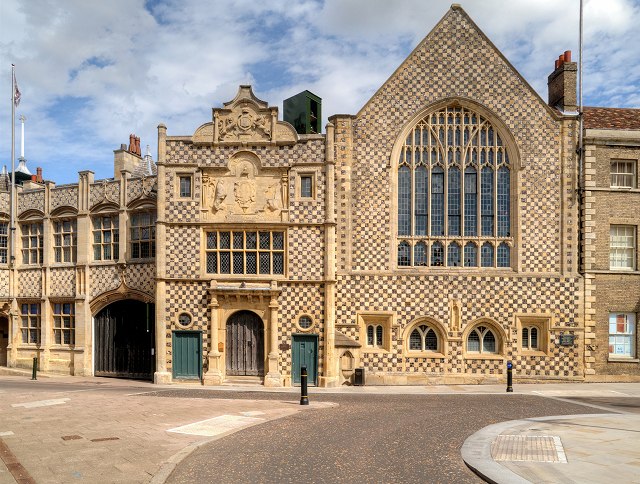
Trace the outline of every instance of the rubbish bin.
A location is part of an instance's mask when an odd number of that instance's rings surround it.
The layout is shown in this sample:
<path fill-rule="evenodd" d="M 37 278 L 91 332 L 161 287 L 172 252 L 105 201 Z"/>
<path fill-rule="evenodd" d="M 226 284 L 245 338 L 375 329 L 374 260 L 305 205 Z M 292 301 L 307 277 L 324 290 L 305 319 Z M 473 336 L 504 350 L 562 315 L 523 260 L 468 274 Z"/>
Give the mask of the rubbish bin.
<path fill-rule="evenodd" d="M 365 369 L 363 368 L 356 368 L 354 372 L 354 383 L 352 383 L 356 386 L 364 386 L 365 384 Z"/>

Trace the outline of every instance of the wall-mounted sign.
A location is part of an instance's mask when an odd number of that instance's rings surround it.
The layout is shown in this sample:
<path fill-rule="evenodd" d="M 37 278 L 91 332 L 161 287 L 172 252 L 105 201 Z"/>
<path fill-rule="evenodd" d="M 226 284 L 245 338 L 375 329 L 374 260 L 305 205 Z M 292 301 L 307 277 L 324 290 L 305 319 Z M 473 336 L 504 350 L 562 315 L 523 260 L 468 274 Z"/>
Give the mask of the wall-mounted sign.
<path fill-rule="evenodd" d="M 561 334 L 559 337 L 559 344 L 562 346 L 573 346 L 574 344 L 575 339 L 575 335 L 571 334 Z"/>

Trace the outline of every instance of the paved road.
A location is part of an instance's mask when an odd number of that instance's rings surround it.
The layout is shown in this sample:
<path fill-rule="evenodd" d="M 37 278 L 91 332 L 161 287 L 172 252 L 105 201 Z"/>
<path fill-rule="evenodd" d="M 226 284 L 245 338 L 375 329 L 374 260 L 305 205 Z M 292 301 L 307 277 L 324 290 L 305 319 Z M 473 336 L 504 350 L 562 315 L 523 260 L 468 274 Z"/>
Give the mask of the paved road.
<path fill-rule="evenodd" d="M 481 482 L 465 467 L 459 451 L 464 440 L 477 430 L 494 423 L 536 416 L 593 413 L 611 411 L 640 412 L 640 385 L 592 384 L 520 385 L 514 394 L 504 394 L 504 386 L 370 387 L 341 388 L 334 391 L 312 388 L 310 408 L 297 405 L 299 393 L 291 389 L 273 393 L 246 387 L 156 386 L 143 382 L 93 378 L 51 378 L 32 383 L 27 377 L 0 377 L 0 440 L 37 483 L 98 482 L 150 482 L 163 482 L 176 462 L 180 462 L 168 482 Z M 10 459 L 0 459 L 0 483 L 16 482 L 9 473 Z M 189 451 L 200 444 L 200 448 L 181 461 Z M 179 433 L 173 431 L 186 426 L 191 430 Z"/>
<path fill-rule="evenodd" d="M 173 483 L 210 482 L 248 483 L 263 482 L 445 482 L 483 482 L 466 467 L 460 456 L 461 445 L 468 436 L 488 425 L 507 420 L 549 415 L 580 414 L 591 411 L 583 406 L 559 400 L 527 395 L 365 395 L 324 394 L 313 396 L 315 400 L 329 400 L 338 403 L 338 407 L 294 415 L 249 428 L 220 440 L 202 446 L 179 464 L 166 482 Z M 239 394 L 202 391 L 202 398 L 237 398 Z M 261 399 L 278 399 L 291 397 L 277 394 L 243 394 L 244 398 Z M 182 396 L 182 391 L 165 391 L 162 396 Z"/>

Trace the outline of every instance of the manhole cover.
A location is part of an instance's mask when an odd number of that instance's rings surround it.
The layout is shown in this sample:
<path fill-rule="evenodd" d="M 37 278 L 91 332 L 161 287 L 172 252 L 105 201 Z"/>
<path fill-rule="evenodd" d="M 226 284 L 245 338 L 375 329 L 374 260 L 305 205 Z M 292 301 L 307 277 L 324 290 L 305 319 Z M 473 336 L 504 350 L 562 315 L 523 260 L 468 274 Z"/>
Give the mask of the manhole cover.
<path fill-rule="evenodd" d="M 567 463 L 567 461 L 560 437 L 556 436 L 533 436 L 511 435 L 499 435 L 492 444 L 491 451 L 492 456 L 495 461 L 519 461 L 524 462 L 528 461 L 533 462 Z"/>

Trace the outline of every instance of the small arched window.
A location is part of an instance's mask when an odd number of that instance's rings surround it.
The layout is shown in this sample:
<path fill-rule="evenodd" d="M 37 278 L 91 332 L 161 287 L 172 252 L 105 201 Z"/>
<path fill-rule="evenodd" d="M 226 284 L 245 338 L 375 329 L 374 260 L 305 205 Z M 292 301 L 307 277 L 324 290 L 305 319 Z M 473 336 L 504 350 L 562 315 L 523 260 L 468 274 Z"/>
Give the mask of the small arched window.
<path fill-rule="evenodd" d="M 398 183 L 398 266 L 495 267 L 510 267 L 512 239 L 511 220 L 511 164 L 504 141 L 494 124 L 472 109 L 456 105 L 442 108 L 420 119 L 406 137 L 399 156 L 397 177 Z"/>
<path fill-rule="evenodd" d="M 436 333 L 433 328 L 423 324 L 414 328 L 410 334 L 409 339 L 409 351 L 438 351 L 438 338 Z"/>
<path fill-rule="evenodd" d="M 367 345 L 371 347 L 382 347 L 384 342 L 383 337 L 384 330 L 382 325 L 367 325 Z"/>
<path fill-rule="evenodd" d="M 467 352 L 471 353 L 490 354 L 497 354 L 497 339 L 492 329 L 486 326 L 480 325 L 471 330 L 467 337 Z"/>
<path fill-rule="evenodd" d="M 538 335 L 538 328 L 535 326 L 531 326 L 527 327 L 522 327 L 522 350 L 539 350 Z"/>

